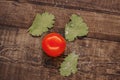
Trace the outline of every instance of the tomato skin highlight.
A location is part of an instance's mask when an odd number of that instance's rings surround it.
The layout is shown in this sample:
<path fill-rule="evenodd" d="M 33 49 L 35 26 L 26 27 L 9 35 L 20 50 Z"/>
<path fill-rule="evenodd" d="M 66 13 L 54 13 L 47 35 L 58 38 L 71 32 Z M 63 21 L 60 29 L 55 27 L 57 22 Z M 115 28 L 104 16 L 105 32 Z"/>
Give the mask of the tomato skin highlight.
<path fill-rule="evenodd" d="M 60 34 L 56 33 L 51 33 L 49 34 L 48 34 L 43 38 L 42 43 L 42 48 L 45 53 L 49 56 L 53 57 L 57 57 L 61 55 L 61 53 L 62 55 L 66 47 L 66 41 L 65 40 Z"/>

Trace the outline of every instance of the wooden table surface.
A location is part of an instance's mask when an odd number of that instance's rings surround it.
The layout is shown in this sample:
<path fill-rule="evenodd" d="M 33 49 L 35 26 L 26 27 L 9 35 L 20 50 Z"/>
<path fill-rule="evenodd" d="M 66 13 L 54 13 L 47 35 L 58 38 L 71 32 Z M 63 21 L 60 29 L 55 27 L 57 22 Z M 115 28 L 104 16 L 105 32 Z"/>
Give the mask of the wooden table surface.
<path fill-rule="evenodd" d="M 0 80 L 120 80 L 120 0 L 9 0 L 11 1 L 5 0 L 1 0 L 0 3 Z M 46 11 L 55 15 L 56 19 L 55 23 L 54 28 L 49 31 L 52 32 L 54 31 L 64 35 L 64 27 L 67 22 L 69 22 L 69 18 L 73 13 L 82 16 L 84 20 L 87 24 L 89 27 L 89 32 L 87 37 L 83 39 L 77 39 L 73 42 L 67 42 L 67 48 L 66 48 L 64 56 L 62 56 L 58 58 L 51 58 L 47 56 L 42 52 L 40 48 L 41 42 L 42 37 L 47 33 L 40 37 L 32 37 L 32 36 L 28 34 L 27 30 L 30 26 L 31 25 L 36 14 L 37 13 L 42 13 Z M 68 77 L 63 77 L 60 75 L 58 70 L 61 62 L 62 62 L 65 56 L 72 51 L 77 51 L 75 52 L 81 56 L 79 56 L 78 67 L 78 72 Z"/>

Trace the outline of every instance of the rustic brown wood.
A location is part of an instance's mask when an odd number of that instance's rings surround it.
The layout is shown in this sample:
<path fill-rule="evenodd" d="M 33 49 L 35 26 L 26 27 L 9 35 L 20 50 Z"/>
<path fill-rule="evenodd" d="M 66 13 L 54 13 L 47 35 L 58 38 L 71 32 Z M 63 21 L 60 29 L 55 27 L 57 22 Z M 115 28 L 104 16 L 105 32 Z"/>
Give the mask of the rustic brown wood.
<path fill-rule="evenodd" d="M 88 37 L 92 38 L 101 39 L 111 40 L 116 41 L 120 41 L 120 16 L 104 14 L 103 13 L 99 13 L 84 11 L 69 9 L 60 8 L 47 6 L 43 6 L 31 4 L 25 3 L 19 3 L 11 1 L 12 2 L 0 2 L 0 24 L 5 25 L 15 26 L 20 27 L 27 28 L 31 25 L 36 13 L 41 13 L 45 11 L 49 12 L 54 14 L 56 18 L 56 22 L 54 27 L 57 28 L 64 28 L 65 25 L 69 20 L 70 15 L 74 13 L 75 14 L 81 15 L 84 19 L 87 24 L 88 24 L 89 28 L 89 32 Z"/>
<path fill-rule="evenodd" d="M 79 59 L 78 70 L 79 70 L 76 74 L 72 75 L 69 77 L 64 77 L 60 76 L 58 69 L 60 65 L 60 64 L 63 60 L 63 58 L 61 57 L 57 59 L 53 59 L 49 57 L 46 56 L 41 50 L 40 45 L 42 37 L 37 38 L 33 37 L 26 32 L 26 29 L 24 29 L 13 27 L 0 26 L 0 34 L 1 32 L 0 41 L 1 45 L 0 46 L 0 70 L 0 79 L 3 80 L 49 80 L 57 79 L 62 80 L 66 79 L 69 80 L 69 79 L 74 80 L 79 80 L 77 79 L 86 80 L 86 79 L 93 80 L 93 79 L 97 80 L 101 79 L 102 80 L 111 80 L 109 79 L 119 80 L 120 78 L 120 53 L 120 42 L 116 42 L 101 40 L 86 38 L 81 40 L 77 40 L 73 42 L 69 42 L 67 43 L 67 47 L 65 53 L 63 57 L 67 55 L 69 53 L 73 51 L 76 51 L 77 54 L 79 54 Z"/>
<path fill-rule="evenodd" d="M 120 1 L 118 0 L 13 0 L 9 1 L 5 0 L 4 1 L 0 1 L 0 80 L 120 80 L 120 14 Z M 74 13 L 80 15 L 84 18 L 84 21 L 88 24 L 89 28 L 89 33 L 87 37 L 82 39 L 77 39 L 73 42 L 67 42 L 67 47 L 64 53 L 65 54 L 60 57 L 56 58 L 52 58 L 45 55 L 43 51 L 41 49 L 41 41 L 43 36 L 48 33 L 54 31 L 59 33 L 64 36 L 64 26 L 69 20 L 70 15 Z M 53 30 L 52 28 L 49 32 L 45 33 L 40 37 L 33 37 L 27 32 L 28 26 L 29 28 L 37 12 L 38 13 L 42 13 L 46 11 L 49 12 L 55 15 L 56 19 L 56 20 Z M 60 64 L 67 55 L 75 50 L 77 55 L 78 53 L 79 55 L 78 68 L 78 72 L 75 74 L 68 77 L 64 77 L 59 74 L 59 68 Z"/>
<path fill-rule="evenodd" d="M 118 0 L 28 0 L 29 1 L 36 4 L 46 5 L 55 6 L 67 8 L 72 9 L 77 9 L 90 11 L 103 13 L 112 14 L 117 14 L 115 15 L 120 14 L 120 1 Z M 26 1 L 27 1 L 27 0 L 23 0 Z M 22 0 L 18 0 L 20 1 Z"/>
<path fill-rule="evenodd" d="M 31 8 L 33 7 L 28 4 L 26 4 L 22 5 L 17 2 L 9 1 L 5 2 L 7 1 L 3 1 L 1 2 L 0 3 L 0 8 L 1 6 L 0 11 L 0 24 L 12 25 L 13 26 L 26 27 L 30 26 L 30 21 L 31 23 L 34 15 L 34 9 Z"/>

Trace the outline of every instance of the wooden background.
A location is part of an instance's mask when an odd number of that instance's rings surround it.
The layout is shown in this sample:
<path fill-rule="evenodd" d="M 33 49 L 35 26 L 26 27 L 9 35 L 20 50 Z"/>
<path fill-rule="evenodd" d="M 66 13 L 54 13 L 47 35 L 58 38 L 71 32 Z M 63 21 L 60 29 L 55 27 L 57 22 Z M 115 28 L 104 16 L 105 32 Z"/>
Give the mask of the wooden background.
<path fill-rule="evenodd" d="M 5 0 L 0 0 L 0 80 L 120 80 L 120 0 L 9 0 L 11 1 Z M 81 40 L 82 39 L 77 39 L 73 42 L 67 42 L 67 47 L 64 55 L 56 59 L 57 58 L 51 58 L 47 56 L 42 52 L 40 48 L 41 42 L 42 37 L 32 37 L 32 36 L 28 34 L 27 30 L 30 26 L 31 25 L 36 14 L 37 13 L 42 13 L 46 11 L 49 12 L 55 15 L 56 19 L 56 21 L 54 27 L 50 32 L 54 31 L 64 35 L 64 27 L 67 22 L 69 22 L 69 17 L 74 13 L 82 16 L 85 22 L 88 24 L 89 28 L 89 33 L 87 37 Z M 66 55 L 72 51 L 76 51 L 77 54 L 79 54 L 78 72 L 75 74 L 68 77 L 64 77 L 60 76 L 58 69 L 60 64 L 63 60 Z M 46 32 L 44 35 L 47 34 Z"/>

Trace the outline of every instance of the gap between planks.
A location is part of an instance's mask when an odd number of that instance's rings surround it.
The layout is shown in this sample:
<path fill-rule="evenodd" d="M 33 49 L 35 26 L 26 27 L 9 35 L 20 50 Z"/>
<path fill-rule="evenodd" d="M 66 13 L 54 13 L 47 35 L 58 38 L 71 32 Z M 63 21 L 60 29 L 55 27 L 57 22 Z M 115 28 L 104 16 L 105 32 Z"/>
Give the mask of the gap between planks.
<path fill-rule="evenodd" d="M 42 55 L 41 46 L 41 42 L 42 38 L 44 35 L 41 37 L 36 37 L 38 38 L 32 37 L 27 31 L 26 33 L 26 29 L 22 29 L 6 27 L 2 28 L 0 26 L 0 41 L 1 47 L 0 49 L 5 48 L 5 50 L 3 50 L 3 53 L 5 52 L 5 56 L 4 54 L 3 56 L 9 57 L 7 58 L 17 60 L 19 61 L 20 59 L 24 61 L 25 61 L 26 58 L 23 56 L 27 56 L 29 54 L 31 58 L 30 60 L 33 59 L 34 62 L 34 56 L 35 56 L 38 60 L 43 60 L 38 58 L 40 58 L 44 55 Z M 120 42 L 116 42 L 110 41 L 94 39 L 86 38 L 80 40 L 78 39 L 73 42 L 67 42 L 67 48 L 65 52 L 65 55 L 72 52 L 73 51 L 77 51 L 75 52 L 81 56 L 80 61 L 87 62 L 92 62 L 96 63 L 98 62 L 103 63 L 101 62 L 113 63 L 120 62 Z M 8 52 L 11 51 L 13 48 L 13 52 L 7 53 Z M 35 55 L 32 53 L 36 53 Z M 38 56 L 40 57 L 36 57 L 36 55 Z M 6 50 L 7 48 L 9 50 Z M 32 55 L 33 55 L 33 57 L 32 59 Z M 14 55 L 11 55 L 12 54 Z"/>
<path fill-rule="evenodd" d="M 111 0 L 98 1 L 96 0 L 87 1 L 77 0 L 69 0 L 71 1 L 67 0 L 53 0 L 55 1 L 51 0 L 27 0 L 29 1 L 23 0 L 18 0 L 21 2 L 25 2 L 38 5 L 46 5 L 51 6 L 55 7 L 53 6 L 62 8 L 71 9 L 80 10 L 93 12 L 102 13 L 114 15 L 120 15 L 120 11 L 119 6 L 120 8 L 119 4 L 120 4 L 118 0 L 113 1 Z"/>
<path fill-rule="evenodd" d="M 54 61 L 49 57 L 48 57 L 45 55 L 43 53 L 40 49 L 41 37 L 37 38 L 35 38 L 29 35 L 26 31 L 26 29 L 21 29 L 21 28 L 1 26 L 0 29 L 0 45 L 1 43 L 0 50 L 0 79 L 13 79 L 18 80 L 18 75 L 20 80 L 24 80 L 24 78 L 30 80 L 38 80 L 42 77 L 47 80 L 49 79 L 50 80 L 57 79 L 62 80 L 66 79 L 64 77 L 60 76 L 60 75 L 57 68 L 59 67 L 59 59 L 55 59 Z M 99 40 L 95 39 L 86 38 L 81 40 L 76 40 L 73 42 L 68 42 L 67 44 L 67 48 L 65 52 L 65 55 L 73 51 L 76 51 L 76 54 L 79 54 L 79 61 L 78 68 L 78 72 L 72 76 L 66 78 L 67 79 L 77 80 L 81 78 L 83 80 L 88 78 L 92 80 L 97 78 L 98 79 L 107 79 L 105 80 L 114 79 L 118 80 L 120 79 L 119 75 L 120 67 L 120 42 L 116 42 L 103 40 Z M 53 63 L 48 63 L 50 64 L 45 63 L 45 60 L 48 60 L 52 62 Z"/>
<path fill-rule="evenodd" d="M 13 1 L 9 1 L 11 2 L 0 2 L 1 5 L 0 9 L 1 13 L 0 14 L 0 24 L 5 25 L 27 28 L 31 25 L 36 13 L 41 13 L 45 11 L 49 12 L 55 15 L 56 17 L 56 21 L 54 27 L 57 28 L 64 28 L 65 24 L 68 23 L 70 15 L 74 13 L 75 14 L 81 15 L 89 27 L 89 32 L 88 37 L 90 38 L 94 38 L 104 40 L 118 41 L 119 43 L 120 39 L 120 26 L 119 28 L 120 22 L 120 16 L 110 15 L 97 13 L 93 12 L 89 12 L 77 10 L 71 10 L 62 8 L 46 6 L 37 5 L 25 3 L 17 3 Z"/>

